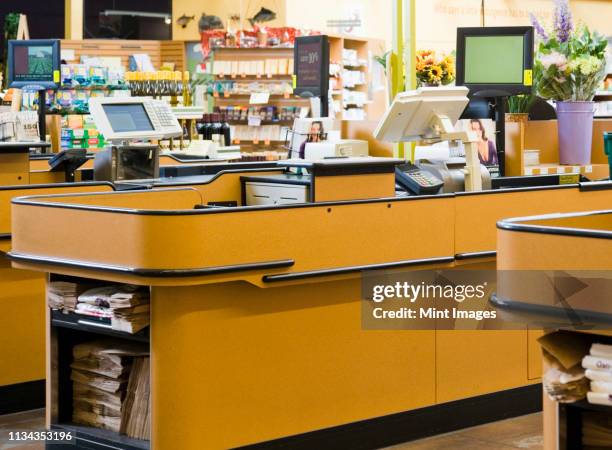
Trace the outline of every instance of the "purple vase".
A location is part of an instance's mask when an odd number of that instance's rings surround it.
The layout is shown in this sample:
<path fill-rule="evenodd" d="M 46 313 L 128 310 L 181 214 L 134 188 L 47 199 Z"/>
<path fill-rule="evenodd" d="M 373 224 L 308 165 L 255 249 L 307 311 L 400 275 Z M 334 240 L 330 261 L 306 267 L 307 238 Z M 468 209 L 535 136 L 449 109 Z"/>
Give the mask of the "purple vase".
<path fill-rule="evenodd" d="M 592 133 L 595 107 L 595 103 L 587 101 L 565 101 L 556 103 L 558 125 L 559 159 L 560 164 L 586 165 L 591 164 Z"/>

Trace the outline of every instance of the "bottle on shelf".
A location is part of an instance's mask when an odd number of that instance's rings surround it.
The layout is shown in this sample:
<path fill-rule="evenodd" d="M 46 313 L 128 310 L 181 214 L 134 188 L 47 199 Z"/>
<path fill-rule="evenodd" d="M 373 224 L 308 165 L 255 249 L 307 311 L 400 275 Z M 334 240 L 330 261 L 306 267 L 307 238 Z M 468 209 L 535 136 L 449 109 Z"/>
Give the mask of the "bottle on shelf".
<path fill-rule="evenodd" d="M 144 75 L 144 84 L 143 95 L 146 96 L 154 96 L 153 72 L 145 72 Z"/>
<path fill-rule="evenodd" d="M 182 80 L 182 88 L 183 106 L 191 106 L 192 104 L 191 92 L 190 77 L 190 73 L 184 70 Z"/>
<path fill-rule="evenodd" d="M 202 120 L 201 120 L 199 124 L 198 133 L 202 136 L 202 140 L 210 140 L 210 121 L 209 114 L 203 114 Z"/>
<path fill-rule="evenodd" d="M 176 107 L 178 104 L 178 95 L 182 93 L 182 89 L 181 84 L 182 75 L 180 71 L 171 72 L 171 84 L 170 93 L 171 97 L 170 102 L 171 106 Z"/>
<path fill-rule="evenodd" d="M 221 133 L 222 135 L 221 146 L 229 146 L 231 143 L 231 139 L 230 126 L 228 122 L 227 121 L 227 117 L 225 114 L 221 115 Z"/>
<path fill-rule="evenodd" d="M 220 119 L 220 115 L 215 113 L 216 114 L 212 114 L 210 132 L 211 136 L 211 140 L 219 142 L 222 146 L 223 135 L 222 126 Z"/>

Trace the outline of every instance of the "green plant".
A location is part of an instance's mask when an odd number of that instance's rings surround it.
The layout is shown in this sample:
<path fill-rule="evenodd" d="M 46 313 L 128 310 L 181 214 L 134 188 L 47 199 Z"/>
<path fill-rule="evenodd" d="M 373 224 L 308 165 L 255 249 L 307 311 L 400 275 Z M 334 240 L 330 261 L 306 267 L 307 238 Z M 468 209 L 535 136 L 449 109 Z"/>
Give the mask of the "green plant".
<path fill-rule="evenodd" d="M 3 83 L 6 83 L 7 77 L 7 64 L 6 64 L 8 56 L 8 40 L 15 39 L 17 35 L 18 26 L 20 18 L 20 13 L 9 13 L 5 16 L 4 27 L 4 46 L 2 50 L 2 59 L 1 63 L 0 68 L 3 74 Z"/>
<path fill-rule="evenodd" d="M 380 55 L 375 55 L 374 54 L 373 59 L 377 62 L 383 67 L 385 74 L 387 74 L 387 69 L 386 64 L 387 66 L 387 60 L 388 56 L 391 52 L 392 51 L 388 51 Z"/>
<path fill-rule="evenodd" d="M 536 96 L 532 93 L 531 94 L 517 95 L 508 97 L 508 107 L 507 109 L 508 113 L 517 114 L 523 114 L 528 113 L 536 100 Z"/>
<path fill-rule="evenodd" d="M 554 16 L 554 26 L 549 34 L 533 15 L 532 22 L 539 38 L 534 67 L 534 77 L 537 94 L 542 98 L 560 101 L 590 101 L 604 78 L 605 72 L 605 56 L 607 44 L 606 38 L 596 32 L 592 32 L 585 24 L 574 28 L 567 0 L 557 0 Z"/>

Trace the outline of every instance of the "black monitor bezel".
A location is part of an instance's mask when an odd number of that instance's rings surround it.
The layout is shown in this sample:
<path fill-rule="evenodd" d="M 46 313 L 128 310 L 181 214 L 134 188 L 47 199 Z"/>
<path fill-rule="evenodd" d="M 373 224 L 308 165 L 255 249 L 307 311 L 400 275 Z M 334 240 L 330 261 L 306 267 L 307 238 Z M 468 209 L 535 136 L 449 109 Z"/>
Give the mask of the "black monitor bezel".
<path fill-rule="evenodd" d="M 295 84 L 293 94 L 305 97 L 327 97 L 329 88 L 329 67 L 330 55 L 329 40 L 327 35 L 316 35 L 314 36 L 300 36 L 295 39 L 294 48 L 294 70 Z M 317 43 L 321 44 L 321 53 L 322 57 L 321 66 L 321 80 L 319 85 L 303 85 L 299 84 L 298 58 L 299 48 L 302 43 L 304 44 Z"/>
<path fill-rule="evenodd" d="M 457 28 L 456 59 L 456 86 L 466 86 L 470 91 L 470 95 L 485 97 L 502 97 L 523 94 L 528 94 L 532 92 L 532 85 L 525 85 L 525 70 L 533 70 L 534 48 L 534 29 L 530 26 L 519 26 L 515 27 L 463 27 Z M 465 83 L 465 46 L 466 38 L 475 36 L 522 36 L 524 40 L 523 65 L 523 79 L 522 83 L 491 83 L 481 84 Z"/>
<path fill-rule="evenodd" d="M 58 87 L 61 67 L 60 40 L 56 39 L 31 39 L 27 40 L 8 40 L 7 66 L 8 70 L 8 87 L 13 88 L 26 88 L 31 87 L 47 89 L 54 89 Z M 23 46 L 27 47 L 34 46 L 48 46 L 52 47 L 53 66 L 52 70 L 53 74 L 54 79 L 56 70 L 58 81 L 42 81 L 38 80 L 28 81 L 14 80 L 15 73 L 14 70 L 14 49 L 18 46 Z"/>

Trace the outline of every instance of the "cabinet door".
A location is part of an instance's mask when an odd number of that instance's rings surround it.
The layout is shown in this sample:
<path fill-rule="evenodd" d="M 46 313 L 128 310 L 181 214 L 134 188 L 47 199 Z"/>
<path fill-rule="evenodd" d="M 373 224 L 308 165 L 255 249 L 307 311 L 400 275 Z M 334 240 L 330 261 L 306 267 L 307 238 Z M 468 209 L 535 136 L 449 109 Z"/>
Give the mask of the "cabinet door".
<path fill-rule="evenodd" d="M 540 345 L 537 341 L 538 338 L 544 334 L 542 330 L 534 329 L 528 329 L 528 378 L 531 380 L 539 379 L 542 375 L 542 354 Z"/>
<path fill-rule="evenodd" d="M 437 403 L 441 403 L 522 386 L 528 384 L 527 373 L 527 359 L 526 330 L 437 330 L 436 337 Z"/>
<path fill-rule="evenodd" d="M 432 405 L 435 401 L 434 331 L 370 331 L 361 328 L 360 280 L 356 278 L 350 280 L 313 283 L 262 289 L 245 283 L 229 283 L 184 287 L 154 287 L 152 299 L 152 443 L 155 450 L 173 448 L 188 450 L 232 448 L 363 420 Z"/>

